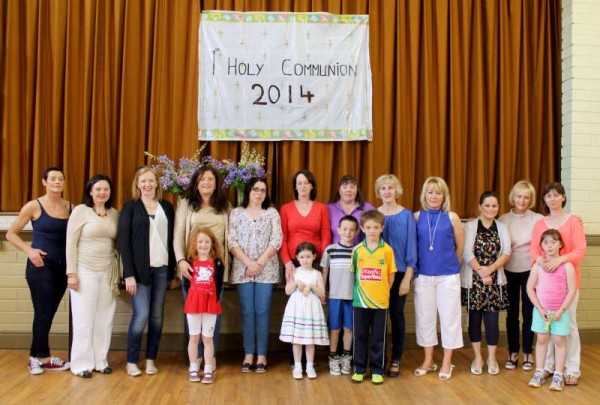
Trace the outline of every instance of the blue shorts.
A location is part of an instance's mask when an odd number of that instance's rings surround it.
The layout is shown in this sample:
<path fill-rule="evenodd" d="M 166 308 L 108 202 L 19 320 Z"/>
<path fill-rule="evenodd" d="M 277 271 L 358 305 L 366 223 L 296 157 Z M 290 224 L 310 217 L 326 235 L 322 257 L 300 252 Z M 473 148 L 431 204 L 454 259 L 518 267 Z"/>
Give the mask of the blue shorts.
<path fill-rule="evenodd" d="M 550 334 L 558 336 L 568 336 L 570 333 L 570 311 L 566 310 L 558 321 L 553 320 L 550 324 L 549 329 L 545 329 L 546 321 L 542 317 L 537 308 L 533 308 L 533 314 L 531 330 L 537 333 L 544 334 L 550 333 Z"/>
<path fill-rule="evenodd" d="M 333 330 L 339 330 L 343 327 L 351 330 L 353 329 L 353 313 L 352 300 L 332 299 L 328 299 L 329 317 L 329 328 Z"/>

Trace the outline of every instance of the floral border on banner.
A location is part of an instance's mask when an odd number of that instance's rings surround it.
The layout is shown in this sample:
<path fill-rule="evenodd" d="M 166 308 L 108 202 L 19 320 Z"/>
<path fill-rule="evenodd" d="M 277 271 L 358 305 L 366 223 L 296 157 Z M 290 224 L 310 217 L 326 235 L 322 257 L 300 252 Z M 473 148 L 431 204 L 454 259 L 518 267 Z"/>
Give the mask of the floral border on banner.
<path fill-rule="evenodd" d="M 250 129 L 241 131 L 237 130 L 224 130 L 216 129 L 212 130 L 206 129 L 199 129 L 199 139 L 208 141 L 211 140 L 238 140 L 242 138 L 250 140 L 311 140 L 315 141 L 342 140 L 367 140 L 371 141 L 373 138 L 373 130 L 357 130 L 353 131 L 343 130 L 309 130 L 311 129 L 299 130 L 273 129 L 269 130 L 252 130 Z"/>
<path fill-rule="evenodd" d="M 209 11 L 201 14 L 202 20 L 225 22 L 243 23 L 262 23 L 267 22 L 271 23 L 278 22 L 282 23 L 293 22 L 305 23 L 344 24 L 368 24 L 368 17 L 361 15 L 342 15 L 326 13 L 306 13 L 256 12 L 257 13 L 247 12 L 217 11 Z"/>

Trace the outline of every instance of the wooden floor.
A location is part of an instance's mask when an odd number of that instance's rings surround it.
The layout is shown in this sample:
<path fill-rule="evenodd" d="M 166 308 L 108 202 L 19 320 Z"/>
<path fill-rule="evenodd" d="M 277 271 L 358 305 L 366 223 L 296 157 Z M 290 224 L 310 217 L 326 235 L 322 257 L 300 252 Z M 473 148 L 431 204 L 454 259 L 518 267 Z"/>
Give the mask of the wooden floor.
<path fill-rule="evenodd" d="M 92 379 L 82 379 L 67 372 L 47 372 L 38 376 L 30 376 L 27 370 L 27 352 L 22 350 L 0 350 L 0 405 L 17 404 L 164 404 L 290 404 L 336 403 L 340 405 L 353 404 L 395 404 L 402 403 L 425 404 L 480 404 L 484 403 L 513 404 L 600 404 L 600 369 L 600 345 L 588 345 L 583 348 L 582 378 L 578 387 L 565 387 L 564 392 L 550 392 L 547 384 L 539 389 L 528 388 L 527 383 L 532 374 L 521 369 L 509 371 L 502 368 L 499 376 L 472 376 L 469 371 L 471 351 L 464 349 L 455 354 L 455 371 L 451 381 L 439 381 L 436 373 L 417 378 L 411 373 L 422 359 L 422 351 L 410 351 L 405 353 L 400 377 L 396 379 L 387 378 L 382 386 L 375 386 L 366 380 L 361 384 L 353 384 L 348 376 L 332 376 L 328 374 L 325 350 L 318 353 L 317 379 L 297 381 L 292 379 L 285 352 L 270 355 L 270 363 L 266 374 L 240 373 L 241 355 L 220 354 L 214 385 L 187 382 L 184 352 L 161 352 L 157 362 L 160 372 L 154 376 L 128 377 L 125 372 L 125 352 L 110 352 L 109 360 L 114 370 L 113 375 L 102 375 L 95 373 Z M 504 360 L 506 352 L 500 350 L 500 358 Z M 65 352 L 57 354 L 65 357 Z"/>

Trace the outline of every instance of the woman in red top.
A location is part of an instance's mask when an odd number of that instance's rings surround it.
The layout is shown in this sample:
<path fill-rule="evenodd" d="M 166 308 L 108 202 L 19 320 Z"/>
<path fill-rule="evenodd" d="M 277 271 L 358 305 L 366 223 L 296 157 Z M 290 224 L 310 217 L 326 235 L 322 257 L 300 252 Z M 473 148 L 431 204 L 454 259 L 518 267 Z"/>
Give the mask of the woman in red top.
<path fill-rule="evenodd" d="M 317 192 L 315 176 L 308 170 L 300 170 L 293 176 L 293 183 L 295 200 L 283 205 L 280 210 L 283 236 L 283 241 L 280 251 L 281 258 L 285 264 L 286 283 L 290 278 L 296 266 L 293 261 L 295 249 L 301 242 L 311 242 L 317 249 L 317 254 L 319 258 L 331 241 L 331 235 L 328 211 L 326 205 L 315 200 Z"/>

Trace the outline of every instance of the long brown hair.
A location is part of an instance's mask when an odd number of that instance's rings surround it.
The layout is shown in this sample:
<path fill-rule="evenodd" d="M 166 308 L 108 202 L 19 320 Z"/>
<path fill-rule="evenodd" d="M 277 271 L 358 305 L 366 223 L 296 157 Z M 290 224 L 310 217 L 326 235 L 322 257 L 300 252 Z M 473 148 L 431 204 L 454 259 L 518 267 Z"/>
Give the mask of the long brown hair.
<path fill-rule="evenodd" d="M 209 254 L 210 258 L 214 260 L 218 258 L 221 259 L 221 250 L 216 237 L 212 230 L 207 227 L 203 227 L 197 226 L 192 229 L 188 240 L 187 251 L 187 256 L 189 260 L 198 259 L 197 251 L 196 247 L 198 235 L 200 234 L 204 234 L 210 238 L 211 242 L 211 248 Z"/>

